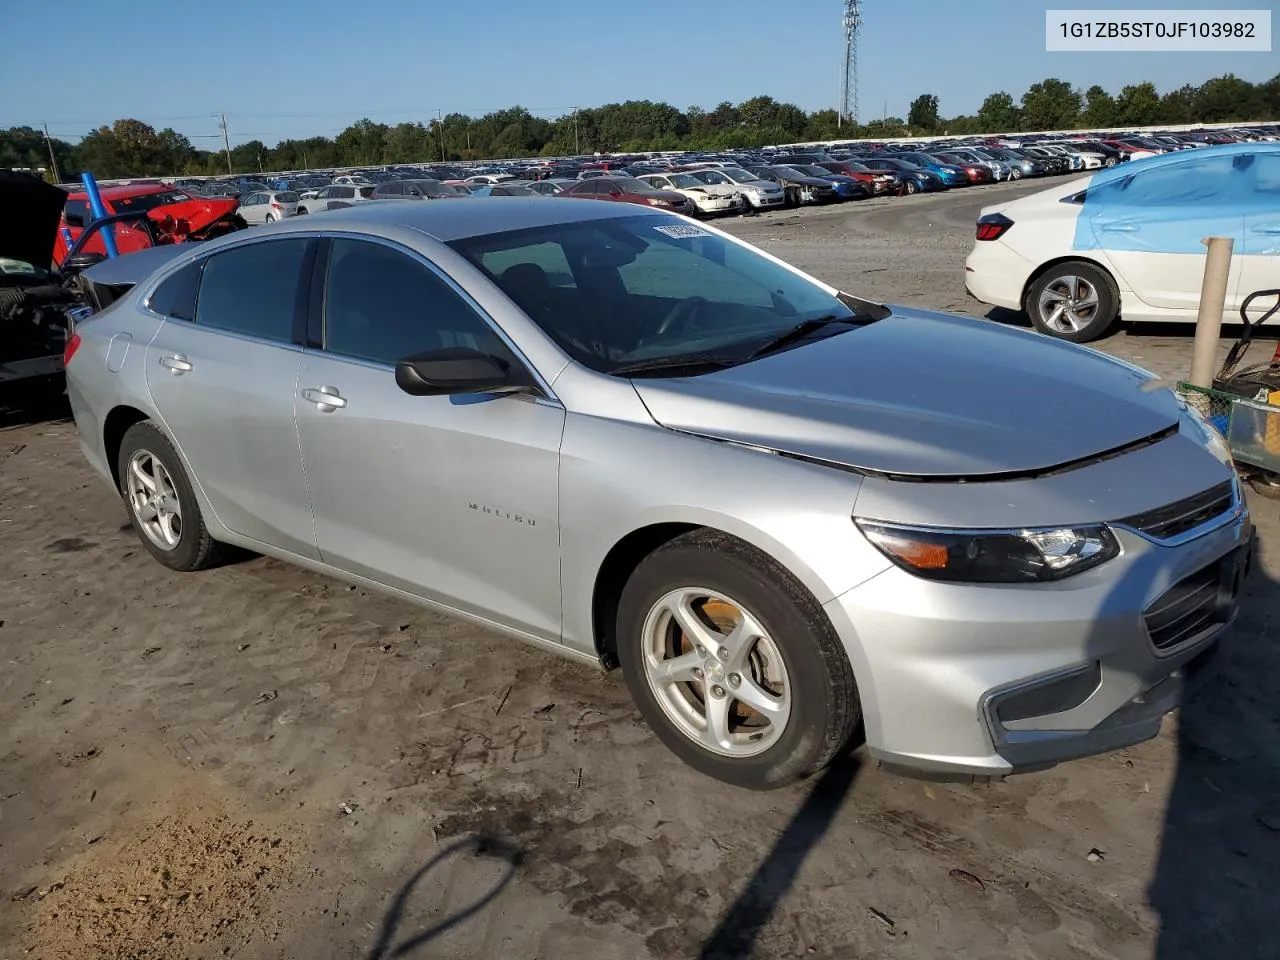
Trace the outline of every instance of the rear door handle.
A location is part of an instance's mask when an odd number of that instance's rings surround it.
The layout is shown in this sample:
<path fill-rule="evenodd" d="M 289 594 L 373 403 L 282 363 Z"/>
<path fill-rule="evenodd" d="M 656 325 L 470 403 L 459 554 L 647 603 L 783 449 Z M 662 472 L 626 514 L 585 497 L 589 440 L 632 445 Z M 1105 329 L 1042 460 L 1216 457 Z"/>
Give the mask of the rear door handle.
<path fill-rule="evenodd" d="M 171 371 L 175 376 L 193 370 L 193 366 L 182 354 L 175 354 L 173 355 L 162 355 L 159 359 L 160 365 Z"/>
<path fill-rule="evenodd" d="M 320 388 L 307 388 L 302 390 L 301 394 L 304 399 L 316 405 L 321 412 L 331 412 L 336 409 L 342 408 L 347 405 L 347 400 L 339 395 L 338 388 L 331 386 L 325 386 Z"/>

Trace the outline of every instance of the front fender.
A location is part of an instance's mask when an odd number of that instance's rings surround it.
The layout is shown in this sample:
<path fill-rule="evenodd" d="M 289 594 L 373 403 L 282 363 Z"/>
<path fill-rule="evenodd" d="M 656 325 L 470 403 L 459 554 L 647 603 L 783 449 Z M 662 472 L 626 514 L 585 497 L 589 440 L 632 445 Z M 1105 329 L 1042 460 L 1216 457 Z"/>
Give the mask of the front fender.
<path fill-rule="evenodd" d="M 855 474 L 737 445 L 683 434 L 654 425 L 570 415 L 566 423 L 561 459 L 560 497 L 564 643 L 587 654 L 596 650 L 591 608 L 597 577 L 610 550 L 631 533 L 652 525 L 676 523 L 715 528 L 750 543 L 785 566 L 821 604 L 886 569 L 888 561 L 858 533 L 850 517 L 862 478 Z"/>

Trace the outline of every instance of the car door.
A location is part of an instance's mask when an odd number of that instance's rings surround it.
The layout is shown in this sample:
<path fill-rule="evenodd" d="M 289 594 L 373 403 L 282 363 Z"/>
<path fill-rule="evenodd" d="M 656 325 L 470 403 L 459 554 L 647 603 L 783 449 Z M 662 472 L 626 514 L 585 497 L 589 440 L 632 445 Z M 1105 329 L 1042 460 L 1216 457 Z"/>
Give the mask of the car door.
<path fill-rule="evenodd" d="M 265 201 L 265 195 L 261 193 L 254 193 L 242 200 L 237 211 L 246 222 L 251 224 L 262 223 L 264 219 Z"/>
<path fill-rule="evenodd" d="M 1200 157 L 1188 156 L 1185 160 L 1135 172 L 1128 177 L 1085 192 L 1084 209 L 1077 225 L 1077 240 L 1084 230 L 1092 233 L 1092 242 L 1083 245 L 1099 248 L 1137 299 L 1154 308 L 1178 311 L 1190 319 L 1198 310 L 1205 258 L 1203 238 L 1220 235 L 1232 238 L 1237 249 L 1243 245 L 1245 208 L 1242 191 L 1242 176 L 1233 155 Z M 1227 312 L 1233 312 L 1239 308 L 1240 259 L 1233 257 L 1227 292 Z"/>
<path fill-rule="evenodd" d="M 1249 294 L 1263 290 L 1280 289 L 1280 152 L 1261 152 L 1247 155 L 1251 158 L 1244 172 L 1245 206 L 1245 236 L 1243 245 L 1236 255 L 1240 262 L 1240 280 L 1239 295 L 1242 302 Z M 1269 306 L 1276 301 L 1268 298 L 1264 303 Z M 1251 315 L 1256 319 L 1260 312 L 1251 310 Z"/>
<path fill-rule="evenodd" d="M 393 366 L 398 359 L 436 349 L 465 346 L 505 355 L 513 365 L 522 363 L 477 308 L 458 288 L 417 254 L 373 240 L 337 238 L 327 250 L 324 305 L 311 336 L 321 345 L 304 353 L 295 403 L 302 452 L 315 514 L 317 540 L 323 561 L 340 569 L 558 642 L 561 620 L 558 538 L 558 456 L 566 412 L 553 399 L 511 395 L 411 396 L 397 387 Z"/>
<path fill-rule="evenodd" d="M 236 534 L 313 559 L 318 558 L 294 420 L 293 398 L 302 351 L 294 336 L 305 327 L 298 296 L 312 241 L 304 237 L 287 237 L 240 244 L 197 261 L 160 284 L 148 302 L 151 308 L 167 318 L 146 350 L 147 381 L 153 401 L 168 434 L 181 453 L 218 519 Z"/>

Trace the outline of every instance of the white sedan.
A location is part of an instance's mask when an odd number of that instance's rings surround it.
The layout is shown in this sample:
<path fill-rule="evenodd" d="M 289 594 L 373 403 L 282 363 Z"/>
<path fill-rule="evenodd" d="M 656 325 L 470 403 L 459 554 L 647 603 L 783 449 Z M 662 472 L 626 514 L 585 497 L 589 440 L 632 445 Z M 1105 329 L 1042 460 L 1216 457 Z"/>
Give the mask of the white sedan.
<path fill-rule="evenodd" d="M 689 197 L 701 214 L 725 214 L 742 212 L 747 206 L 747 202 L 737 185 L 708 183 L 688 173 L 643 174 L 639 179 L 658 189 L 675 191 Z"/>
<path fill-rule="evenodd" d="M 1127 321 L 1195 321 L 1198 310 L 1206 253 L 1201 238 L 1224 235 L 1235 241 L 1225 305 L 1228 321 L 1234 320 L 1244 299 L 1252 292 L 1280 286 L 1280 144 L 1245 143 L 1165 154 L 1108 168 L 1094 175 L 1023 198 L 983 209 L 977 223 L 976 240 L 965 266 L 966 289 L 976 300 L 1010 309 L 1024 309 L 1040 332 L 1082 343 L 1103 336 L 1121 315 Z"/>
<path fill-rule="evenodd" d="M 687 171 L 688 175 L 708 185 L 732 187 L 740 191 L 749 204 L 755 209 L 763 209 L 786 206 L 786 194 L 780 184 L 765 180 L 739 168 L 724 167 L 717 169 L 712 168 Z"/>

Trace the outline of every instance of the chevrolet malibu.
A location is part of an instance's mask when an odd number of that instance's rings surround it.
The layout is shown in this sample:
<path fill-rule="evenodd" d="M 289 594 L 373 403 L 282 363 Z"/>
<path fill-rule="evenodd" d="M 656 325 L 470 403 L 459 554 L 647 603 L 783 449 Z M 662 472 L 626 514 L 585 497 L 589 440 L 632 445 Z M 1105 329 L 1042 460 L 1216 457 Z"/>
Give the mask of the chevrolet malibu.
<path fill-rule="evenodd" d="M 72 333 L 66 350 L 69 392 L 85 457 L 124 501 L 142 545 L 159 563 L 183 572 L 211 566 L 232 544 L 451 613 L 569 658 L 621 669 L 639 712 L 675 754 L 706 774 L 749 788 L 774 788 L 823 768 L 862 730 L 871 756 L 890 765 L 936 775 L 1002 775 L 1146 740 L 1220 651 L 1250 554 L 1251 527 L 1226 450 L 1209 427 L 1145 372 L 1082 347 L 980 321 L 877 304 L 838 290 L 720 231 L 662 210 L 578 200 L 511 198 L 499 204 L 370 203 L 186 248 Z"/>

